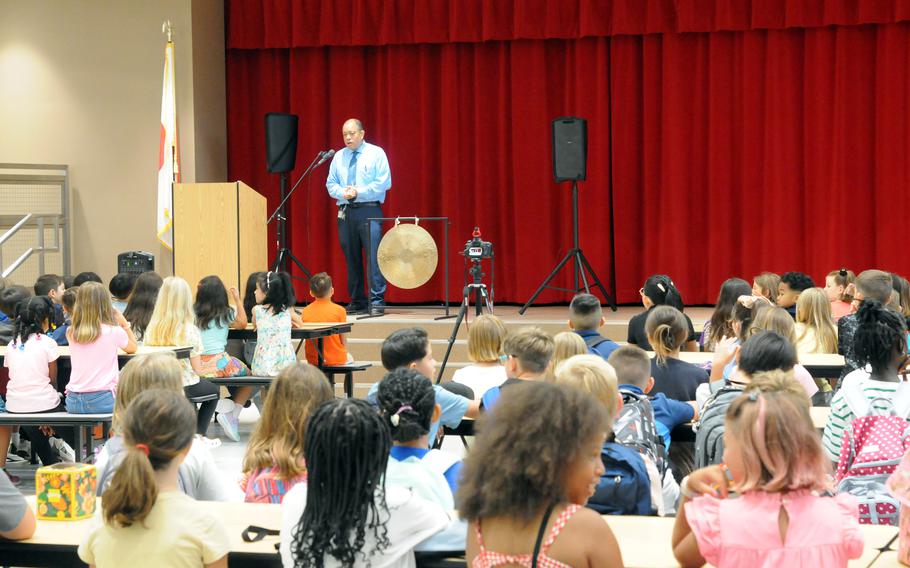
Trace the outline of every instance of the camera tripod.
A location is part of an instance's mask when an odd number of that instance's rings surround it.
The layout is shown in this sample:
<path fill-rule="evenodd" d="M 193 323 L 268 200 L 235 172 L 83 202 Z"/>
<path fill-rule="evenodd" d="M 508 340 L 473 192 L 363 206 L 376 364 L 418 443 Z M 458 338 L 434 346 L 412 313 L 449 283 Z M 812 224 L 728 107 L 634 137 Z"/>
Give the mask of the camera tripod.
<path fill-rule="evenodd" d="M 475 317 L 482 315 L 484 306 L 491 315 L 493 311 L 493 305 L 485 285 L 482 281 L 483 274 L 480 259 L 471 259 L 473 264 L 470 270 L 473 281 L 465 286 L 463 290 L 463 298 L 453 326 L 452 334 L 448 340 L 447 348 L 436 379 L 438 385 L 441 381 L 450 355 L 461 325 L 467 314 L 472 295 L 474 297 Z"/>

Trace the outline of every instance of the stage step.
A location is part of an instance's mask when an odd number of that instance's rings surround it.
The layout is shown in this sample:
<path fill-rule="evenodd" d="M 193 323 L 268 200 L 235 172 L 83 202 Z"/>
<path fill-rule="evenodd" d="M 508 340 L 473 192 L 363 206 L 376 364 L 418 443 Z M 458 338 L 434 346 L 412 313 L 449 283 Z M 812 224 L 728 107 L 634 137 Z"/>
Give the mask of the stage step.
<path fill-rule="evenodd" d="M 454 326 L 454 319 L 436 321 L 432 320 L 397 319 L 386 317 L 360 320 L 349 318 L 349 322 L 355 323 L 351 336 L 357 338 L 384 338 L 393 332 L 408 327 L 419 327 L 425 329 L 431 339 L 447 340 L 451 337 Z M 503 322 L 509 331 L 513 331 L 530 326 L 536 326 L 551 334 L 569 330 L 567 319 L 561 321 L 531 320 L 507 320 Z M 626 322 L 607 322 L 600 332 L 605 336 L 616 341 L 626 341 L 628 326 Z M 467 340 L 468 334 L 468 326 L 463 322 L 458 331 L 457 339 Z"/>

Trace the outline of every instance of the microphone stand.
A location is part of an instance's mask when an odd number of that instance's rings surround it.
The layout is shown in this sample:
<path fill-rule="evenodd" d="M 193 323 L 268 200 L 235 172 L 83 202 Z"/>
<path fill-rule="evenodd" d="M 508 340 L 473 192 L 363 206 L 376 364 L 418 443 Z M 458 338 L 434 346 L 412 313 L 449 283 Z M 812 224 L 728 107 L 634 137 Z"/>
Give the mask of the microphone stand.
<path fill-rule="evenodd" d="M 285 205 L 303 180 L 315 167 L 318 161 L 324 158 L 326 152 L 320 151 L 296 182 L 290 191 L 285 194 L 286 180 L 286 173 L 281 173 L 281 192 L 282 200 L 267 221 L 267 225 L 277 218 L 277 236 L 278 252 L 271 271 L 288 271 L 288 261 L 293 262 L 303 273 L 307 279 L 311 278 L 311 273 L 287 246 L 287 235 L 285 209 Z"/>

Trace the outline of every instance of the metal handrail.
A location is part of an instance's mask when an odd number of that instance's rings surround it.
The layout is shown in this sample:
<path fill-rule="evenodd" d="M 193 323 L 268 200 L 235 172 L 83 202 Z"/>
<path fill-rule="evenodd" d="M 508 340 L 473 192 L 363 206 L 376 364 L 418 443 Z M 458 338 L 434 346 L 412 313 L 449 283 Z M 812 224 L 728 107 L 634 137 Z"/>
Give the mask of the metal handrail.
<path fill-rule="evenodd" d="M 36 223 L 38 246 L 29 248 L 8 267 L 4 269 L 0 275 L 5 278 L 11 274 L 35 253 L 39 253 L 39 274 L 43 274 L 45 270 L 45 253 L 61 252 L 60 239 L 60 221 L 63 215 L 39 215 L 28 213 L 0 237 L 0 267 L 3 267 L 2 245 L 14 235 L 34 217 Z M 45 246 L 45 223 L 48 219 L 52 220 L 54 228 L 54 245 L 50 247 Z"/>

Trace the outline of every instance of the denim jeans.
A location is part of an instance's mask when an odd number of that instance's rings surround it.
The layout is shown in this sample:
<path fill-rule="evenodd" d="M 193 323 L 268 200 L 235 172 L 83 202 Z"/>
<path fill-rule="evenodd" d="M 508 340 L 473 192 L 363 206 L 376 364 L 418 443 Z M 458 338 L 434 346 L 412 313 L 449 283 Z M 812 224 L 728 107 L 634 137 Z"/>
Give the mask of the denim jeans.
<path fill-rule="evenodd" d="M 66 411 L 72 414 L 108 414 L 113 412 L 114 406 L 114 397 L 112 391 L 101 391 L 99 392 L 77 393 L 71 392 L 66 395 Z"/>

